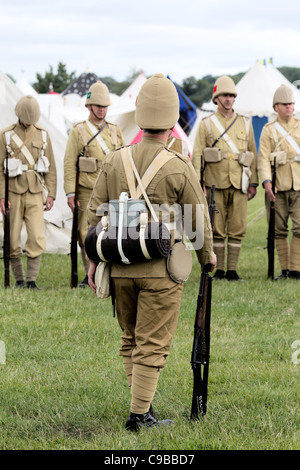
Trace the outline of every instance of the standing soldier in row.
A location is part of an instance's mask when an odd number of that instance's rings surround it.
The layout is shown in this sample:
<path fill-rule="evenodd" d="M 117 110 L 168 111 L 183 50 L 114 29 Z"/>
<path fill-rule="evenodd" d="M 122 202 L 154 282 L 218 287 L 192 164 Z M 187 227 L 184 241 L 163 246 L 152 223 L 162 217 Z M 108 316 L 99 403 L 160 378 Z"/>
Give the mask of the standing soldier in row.
<path fill-rule="evenodd" d="M 217 106 L 217 111 L 202 120 L 197 131 L 193 151 L 193 157 L 192 161 L 198 176 L 202 180 L 206 189 L 208 201 L 210 197 L 210 189 L 213 184 L 216 188 L 215 197 L 217 211 L 214 222 L 214 232 L 213 236 L 214 250 L 217 256 L 217 269 L 214 275 L 214 279 L 221 279 L 225 278 L 230 281 L 242 280 L 236 272 L 242 241 L 246 235 L 247 221 L 247 201 L 255 197 L 258 181 L 256 163 L 256 150 L 253 130 L 250 118 L 244 116 L 240 116 L 234 112 L 233 105 L 237 94 L 234 82 L 230 77 L 222 76 L 216 80 L 213 90 L 212 100 Z M 227 270 L 225 273 L 225 247 L 227 238 Z"/>
<path fill-rule="evenodd" d="M 15 111 L 19 121 L 0 132 L 0 204 L 1 212 L 5 215 L 5 185 L 4 170 L 7 153 L 8 155 L 9 183 L 9 199 L 11 231 L 10 236 L 10 260 L 17 287 L 24 287 L 38 289 L 36 280 L 39 273 L 42 254 L 46 247 L 46 241 L 43 210 L 48 211 L 52 208 L 56 195 L 56 167 L 50 138 L 48 132 L 36 124 L 40 117 L 40 109 L 37 100 L 33 97 L 28 95 L 21 98 L 16 104 Z M 22 260 L 21 232 L 24 220 L 28 236 L 25 246 L 27 262 L 26 284 Z M 48 191 L 48 197 L 43 198 L 43 179 Z"/>
<path fill-rule="evenodd" d="M 131 392 L 131 406 L 126 428 L 130 430 L 137 430 L 141 427 L 150 427 L 166 424 L 170 424 L 170 420 L 158 421 L 151 412 L 151 404 L 156 390 L 160 371 L 165 365 L 178 318 L 183 285 L 172 280 L 167 269 L 166 257 L 129 264 L 112 264 L 111 274 L 115 293 L 117 314 L 122 333 L 120 354 L 123 358 L 124 366 Z M 185 215 L 185 207 L 192 208 L 191 226 L 196 242 L 202 239 L 196 251 L 200 264 L 211 263 L 213 270 L 216 261 L 212 245 L 212 236 L 207 204 L 194 170 L 189 159 L 167 149 L 167 142 L 179 117 L 179 98 L 174 84 L 161 74 L 156 74 L 145 82 L 138 95 L 135 114 L 137 124 L 143 131 L 142 142 L 131 147 L 132 158 L 141 179 L 156 157 L 164 152 L 167 158 L 165 164 L 159 169 L 145 190 L 152 205 L 173 207 L 177 203 Z M 122 159 L 123 152 L 130 151 L 126 148 L 111 153 L 105 160 L 95 185 L 88 209 L 88 220 L 91 227 L 97 226 L 101 218 L 97 210 L 101 205 L 118 198 L 122 192 L 130 193 L 130 187 L 126 177 L 126 166 Z M 89 273 L 89 285 L 96 290 L 93 278 L 96 267 L 95 263 L 91 262 Z M 204 211 L 202 223 L 197 223 L 197 210 Z M 182 269 L 184 262 L 178 263 L 177 270 Z"/>
<path fill-rule="evenodd" d="M 125 144 L 121 130 L 117 125 L 107 122 L 105 119 L 108 107 L 111 103 L 109 92 L 107 86 L 99 80 L 91 86 L 88 92 L 85 105 L 89 111 L 89 116 L 87 121 L 81 122 L 75 125 L 71 131 L 69 136 L 65 153 L 64 164 L 64 187 L 67 198 L 68 204 L 72 212 L 74 211 L 75 197 L 76 167 L 78 155 L 82 152 L 82 156 L 79 160 L 79 188 L 77 197 L 79 205 L 78 228 L 78 239 L 82 257 L 85 273 L 85 277 L 78 286 L 84 288 L 89 284 L 87 276 L 89 265 L 89 261 L 86 255 L 84 247 L 84 242 L 87 231 L 87 218 L 86 211 L 89 200 L 104 157 L 113 150 L 122 146 Z"/>
<path fill-rule="evenodd" d="M 277 118 L 265 125 L 261 133 L 258 160 L 259 175 L 265 189 L 267 212 L 271 201 L 275 201 L 275 244 L 282 273 L 275 279 L 279 280 L 289 278 L 300 279 L 300 161 L 300 121 L 293 117 L 295 100 L 292 89 L 285 85 L 281 85 L 275 92 L 273 100 L 273 107 L 277 114 Z M 272 189 L 272 165 L 274 165 L 274 157 L 276 157 L 276 190 L 274 195 Z M 290 216 L 292 223 L 292 232 L 291 245 L 289 245 L 288 235 L 289 233 L 288 222 Z"/>

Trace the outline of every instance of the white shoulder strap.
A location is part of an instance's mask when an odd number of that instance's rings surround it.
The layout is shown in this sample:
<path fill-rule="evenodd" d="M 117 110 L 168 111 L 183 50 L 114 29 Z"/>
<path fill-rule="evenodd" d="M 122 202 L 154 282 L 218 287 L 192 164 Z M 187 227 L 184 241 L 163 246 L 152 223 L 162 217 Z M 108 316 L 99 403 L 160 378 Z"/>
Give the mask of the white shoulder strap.
<path fill-rule="evenodd" d="M 125 191 L 120 194 L 119 201 L 119 215 L 118 226 L 119 230 L 118 231 L 118 235 L 117 244 L 119 253 L 121 257 L 122 262 L 125 264 L 130 264 L 130 262 L 126 256 L 125 256 L 122 245 L 122 239 L 124 214 L 127 213 L 127 207 L 128 195 Z"/>
<path fill-rule="evenodd" d="M 13 155 L 14 153 L 11 148 L 10 145 L 10 140 L 12 131 L 7 131 L 5 132 L 6 148 L 9 155 Z"/>
<path fill-rule="evenodd" d="M 97 141 L 105 154 L 107 155 L 112 152 L 111 151 L 106 144 L 104 140 L 99 133 L 96 138 Z M 92 121 L 87 120 L 86 123 L 89 128 L 93 134 L 94 136 L 98 131 L 98 129 L 90 122 Z"/>
<path fill-rule="evenodd" d="M 23 143 L 19 136 L 13 132 L 11 136 L 11 139 L 15 142 L 18 147 L 22 147 L 21 151 L 27 160 L 30 165 L 34 166 L 35 162 L 31 154 L 25 145 L 22 148 Z"/>
<path fill-rule="evenodd" d="M 236 146 L 232 140 L 228 135 L 226 132 L 222 137 L 229 146 L 234 153 L 238 154 L 239 152 Z M 223 127 L 219 121 L 215 114 L 210 118 L 217 128 L 221 134 L 224 132 L 224 128 Z"/>
<path fill-rule="evenodd" d="M 149 199 L 143 186 L 142 182 L 135 165 L 132 156 L 131 149 L 132 148 L 128 147 L 128 155 L 131 166 L 133 170 L 139 186 L 147 203 L 149 209 L 151 213 L 152 217 L 155 222 L 158 222 L 158 220 L 157 216 Z"/>
<path fill-rule="evenodd" d="M 294 129 L 294 128 L 298 126 L 298 123 L 288 132 L 280 125 L 278 121 L 276 121 L 275 124 L 275 126 L 278 131 L 284 138 L 294 149 L 297 153 L 299 156 L 300 154 L 300 148 L 293 138 L 293 137 L 289 135 Z"/>

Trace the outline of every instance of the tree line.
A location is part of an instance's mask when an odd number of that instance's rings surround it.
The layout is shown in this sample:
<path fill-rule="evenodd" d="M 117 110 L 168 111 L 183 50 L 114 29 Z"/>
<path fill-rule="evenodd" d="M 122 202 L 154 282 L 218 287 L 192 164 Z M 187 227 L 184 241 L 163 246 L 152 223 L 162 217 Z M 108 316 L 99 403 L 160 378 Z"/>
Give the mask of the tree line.
<path fill-rule="evenodd" d="M 78 76 L 75 71 L 67 72 L 66 65 L 59 61 L 56 73 L 51 65 L 48 72 L 43 75 L 36 73 L 36 82 L 32 84 L 33 88 L 40 93 L 48 93 L 50 88 L 53 87 L 53 91 L 59 93 L 63 92 Z M 213 86 L 218 76 L 207 75 L 199 79 L 193 76 L 188 77 L 183 80 L 181 84 L 177 84 L 194 104 L 199 108 L 206 102 L 211 101 Z M 110 91 L 115 94 L 120 95 L 126 90 L 138 75 L 140 71 L 132 71 L 128 77 L 123 81 L 119 82 L 111 77 L 99 77 L 100 80 L 107 85 Z M 283 66 L 285 67 L 278 67 L 278 70 L 292 83 L 300 79 L 300 68 Z M 246 72 L 242 72 L 235 75 L 230 76 L 236 84 L 243 77 Z"/>

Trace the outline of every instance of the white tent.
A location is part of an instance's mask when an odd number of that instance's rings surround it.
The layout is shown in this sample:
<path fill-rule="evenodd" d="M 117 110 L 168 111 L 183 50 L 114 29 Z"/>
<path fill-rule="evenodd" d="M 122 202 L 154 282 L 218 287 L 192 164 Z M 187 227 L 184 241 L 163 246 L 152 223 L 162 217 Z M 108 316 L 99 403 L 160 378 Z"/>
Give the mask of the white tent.
<path fill-rule="evenodd" d="M 63 188 L 63 160 L 67 137 L 61 132 L 42 114 L 38 123 L 48 130 L 51 138 L 57 169 L 57 196 L 52 210 L 44 214 L 46 228 L 47 244 L 46 252 L 57 253 L 68 253 L 70 250 L 70 229 L 72 216 L 69 208 L 68 208 L 66 199 Z M 17 121 L 14 109 L 17 102 L 23 95 L 22 91 L 3 73 L 0 70 L 0 128 L 2 129 Z M 3 233 L 2 218 L 0 214 L 0 246 L 2 246 Z M 24 240 L 24 236 L 22 236 L 22 243 Z"/>
<path fill-rule="evenodd" d="M 17 82 L 16 83 L 17 88 L 25 95 L 30 95 L 36 97 L 37 97 L 38 94 L 34 88 L 30 85 L 25 76 L 24 71 L 21 76 Z"/>
<path fill-rule="evenodd" d="M 298 89 L 288 80 L 284 76 L 272 63 L 261 64 L 258 60 L 254 65 L 242 78 L 236 85 L 237 95 L 234 107 L 235 111 L 241 114 L 245 114 L 249 116 L 253 116 L 273 118 L 276 114 L 272 108 L 274 94 L 276 90 L 280 85 L 285 84 L 293 90 L 295 97 L 295 114 L 300 113 L 300 94 Z"/>

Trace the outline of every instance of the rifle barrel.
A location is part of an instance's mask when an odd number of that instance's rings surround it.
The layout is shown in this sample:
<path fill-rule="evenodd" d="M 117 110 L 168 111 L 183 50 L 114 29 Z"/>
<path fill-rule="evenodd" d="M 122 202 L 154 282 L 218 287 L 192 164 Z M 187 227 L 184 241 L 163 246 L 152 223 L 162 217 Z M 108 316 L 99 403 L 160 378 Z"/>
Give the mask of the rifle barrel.
<path fill-rule="evenodd" d="M 200 415 L 204 416 L 207 410 L 208 378 L 209 368 L 210 346 L 210 330 L 211 308 L 212 284 L 212 278 L 209 273 L 211 268 L 210 264 L 202 266 L 196 313 L 195 319 L 193 347 L 192 351 L 191 362 L 193 373 L 193 392 L 191 412 L 191 419 L 198 420 Z M 212 186 L 209 207 L 210 222 L 213 229 L 215 207 L 214 195 L 216 186 Z"/>
<path fill-rule="evenodd" d="M 79 213 L 78 202 L 79 180 L 80 169 L 79 168 L 79 158 L 83 155 L 84 151 L 77 155 L 76 168 L 75 191 L 73 217 L 71 239 L 71 279 L 70 284 L 71 288 L 76 288 L 78 284 L 78 253 L 77 249 L 78 241 L 78 221 Z"/>
<path fill-rule="evenodd" d="M 4 268 L 5 273 L 4 276 L 4 287 L 9 289 L 10 285 L 10 219 L 9 196 L 9 180 L 8 157 L 8 152 L 6 155 L 6 160 L 5 183 L 5 204 L 4 227 L 4 244 L 3 248 Z"/>
<path fill-rule="evenodd" d="M 275 249 L 275 202 L 271 200 L 270 207 L 269 218 L 268 235 L 267 240 L 268 262 L 268 278 L 274 279 L 274 267 L 275 261 L 274 263 Z M 276 180 L 276 158 L 275 156 L 274 161 L 272 177 L 272 191 L 275 196 Z"/>

